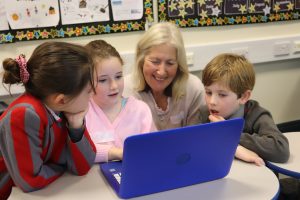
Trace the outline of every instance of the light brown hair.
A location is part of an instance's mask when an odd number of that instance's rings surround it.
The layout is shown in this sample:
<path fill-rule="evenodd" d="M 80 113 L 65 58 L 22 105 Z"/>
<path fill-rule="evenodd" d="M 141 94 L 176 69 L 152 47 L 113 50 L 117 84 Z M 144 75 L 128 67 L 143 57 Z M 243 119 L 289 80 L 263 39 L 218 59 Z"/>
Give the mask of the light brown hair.
<path fill-rule="evenodd" d="M 86 46 L 86 47 L 91 54 L 95 62 L 98 62 L 102 60 L 102 59 L 106 59 L 111 57 L 115 57 L 119 59 L 119 60 L 122 65 L 124 64 L 122 59 L 118 51 L 110 44 L 103 40 L 96 40 L 89 42 Z"/>
<path fill-rule="evenodd" d="M 229 53 L 225 53 L 217 56 L 210 61 L 206 66 L 202 73 L 202 81 L 205 86 L 209 86 L 216 82 L 220 82 L 223 84 L 235 93 L 236 93 L 239 98 L 242 94 L 248 90 L 253 90 L 255 83 L 255 73 L 253 65 L 243 56 L 238 55 Z"/>

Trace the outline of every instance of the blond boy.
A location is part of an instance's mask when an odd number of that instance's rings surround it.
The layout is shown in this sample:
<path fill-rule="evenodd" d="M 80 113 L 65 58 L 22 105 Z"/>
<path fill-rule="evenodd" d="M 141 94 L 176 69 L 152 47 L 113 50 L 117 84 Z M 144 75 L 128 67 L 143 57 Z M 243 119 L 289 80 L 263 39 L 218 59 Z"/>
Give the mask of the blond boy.
<path fill-rule="evenodd" d="M 213 122 L 220 121 L 239 117 L 244 118 L 245 122 L 243 132 L 241 136 L 240 143 L 237 149 L 235 156 L 239 159 L 259 165 L 264 165 L 264 160 L 283 163 L 287 161 L 289 157 L 289 146 L 287 138 L 280 132 L 275 124 L 269 111 L 261 107 L 257 101 L 250 100 L 251 94 L 255 84 L 255 74 L 253 65 L 245 58 L 242 56 L 226 53 L 217 56 L 210 61 L 205 68 L 202 74 L 202 81 L 205 87 L 206 95 L 206 101 L 209 112 L 208 121 Z"/>

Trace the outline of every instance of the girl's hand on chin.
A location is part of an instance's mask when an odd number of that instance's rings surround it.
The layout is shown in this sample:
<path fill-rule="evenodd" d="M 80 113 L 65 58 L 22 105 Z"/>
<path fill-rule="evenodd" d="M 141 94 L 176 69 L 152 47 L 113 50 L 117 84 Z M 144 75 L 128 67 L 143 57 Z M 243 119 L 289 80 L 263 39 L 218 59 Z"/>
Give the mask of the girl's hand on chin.
<path fill-rule="evenodd" d="M 74 113 L 68 112 L 64 112 L 64 114 L 68 122 L 68 124 L 69 128 L 73 128 L 75 129 L 82 128 L 82 127 L 84 123 L 84 118 L 88 110 L 88 106 L 85 110 Z"/>

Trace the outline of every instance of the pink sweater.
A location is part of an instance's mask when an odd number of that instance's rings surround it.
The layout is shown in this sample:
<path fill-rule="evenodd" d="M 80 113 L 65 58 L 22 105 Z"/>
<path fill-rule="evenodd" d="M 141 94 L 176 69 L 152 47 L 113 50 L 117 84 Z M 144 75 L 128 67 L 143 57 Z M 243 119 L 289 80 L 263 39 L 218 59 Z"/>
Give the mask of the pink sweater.
<path fill-rule="evenodd" d="M 89 110 L 86 116 L 86 124 L 87 128 L 96 147 L 97 152 L 96 155 L 95 162 L 108 162 L 108 153 L 109 149 L 113 147 L 122 148 L 125 140 L 128 136 L 156 131 L 151 112 L 147 104 L 140 100 L 138 100 L 133 97 L 129 97 L 125 105 L 115 120 L 111 123 L 99 106 L 91 99 L 89 105 Z"/>

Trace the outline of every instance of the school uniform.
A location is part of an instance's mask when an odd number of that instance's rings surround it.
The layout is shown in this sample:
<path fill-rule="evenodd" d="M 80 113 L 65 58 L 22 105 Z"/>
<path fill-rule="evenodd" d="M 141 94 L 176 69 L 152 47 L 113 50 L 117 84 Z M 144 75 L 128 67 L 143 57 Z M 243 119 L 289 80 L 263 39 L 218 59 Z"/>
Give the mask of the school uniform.
<path fill-rule="evenodd" d="M 85 127 L 78 129 L 68 129 L 64 117 L 57 116 L 54 112 L 49 109 L 38 99 L 29 94 L 25 93 L 10 104 L 8 108 L 0 118 L 0 189 L 1 199 L 7 198 L 13 185 L 20 187 L 25 192 L 35 191 L 44 187 L 54 181 L 67 170 L 76 175 L 83 175 L 87 173 L 93 164 L 95 157 L 95 147 Z"/>

